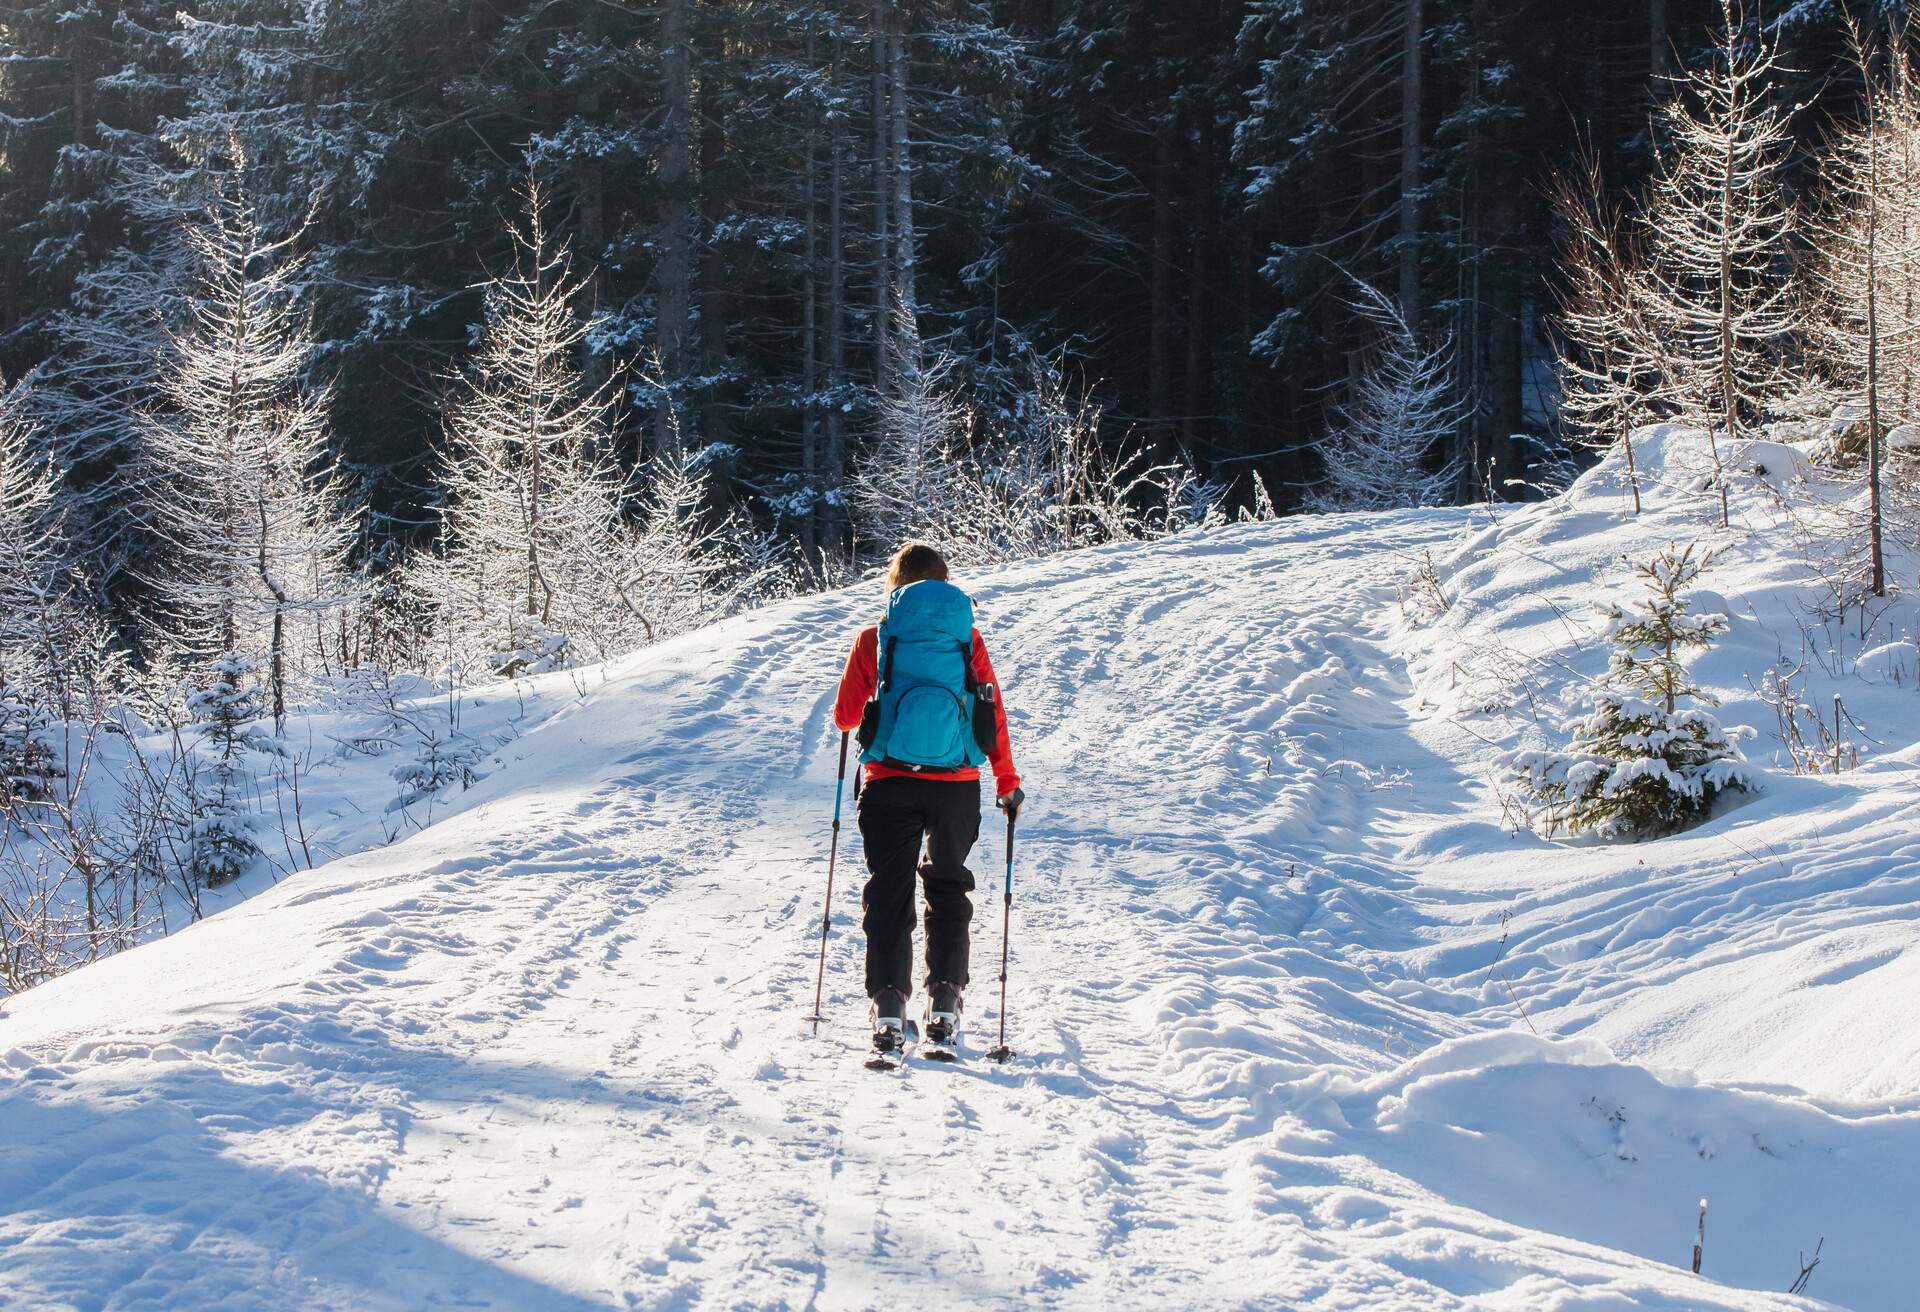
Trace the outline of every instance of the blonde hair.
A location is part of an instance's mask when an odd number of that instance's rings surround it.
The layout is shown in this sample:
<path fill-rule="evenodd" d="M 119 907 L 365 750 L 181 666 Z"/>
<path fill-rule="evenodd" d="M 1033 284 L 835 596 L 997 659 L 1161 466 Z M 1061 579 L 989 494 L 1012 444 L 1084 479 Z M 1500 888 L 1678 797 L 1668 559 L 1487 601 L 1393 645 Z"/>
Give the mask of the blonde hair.
<path fill-rule="evenodd" d="M 891 559 L 887 571 L 886 581 L 888 592 L 893 591 L 912 583 L 928 579 L 943 580 L 948 578 L 948 566 L 943 556 L 933 547 L 924 543 L 911 542 L 901 546 Z"/>

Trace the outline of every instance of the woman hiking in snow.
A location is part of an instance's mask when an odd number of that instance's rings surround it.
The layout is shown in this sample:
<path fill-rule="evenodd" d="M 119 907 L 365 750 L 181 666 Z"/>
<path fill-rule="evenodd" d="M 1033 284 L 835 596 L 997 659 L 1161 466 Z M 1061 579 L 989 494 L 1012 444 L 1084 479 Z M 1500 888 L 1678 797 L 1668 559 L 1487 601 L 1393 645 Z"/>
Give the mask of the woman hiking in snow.
<path fill-rule="evenodd" d="M 925 891 L 927 1036 L 933 1044 L 950 1045 L 957 1030 L 969 973 L 969 927 L 974 876 L 965 864 L 981 825 L 979 765 L 991 762 L 997 804 L 1014 818 L 1024 799 L 1011 754 L 1004 701 L 968 596 L 948 581 L 948 564 L 933 547 L 913 542 L 897 551 L 888 568 L 886 618 L 857 634 L 840 683 L 834 717 L 841 731 L 857 731 L 865 784 L 857 805 L 868 875 L 862 898 L 867 949 L 865 977 L 877 1052 L 892 1053 L 903 1043 L 905 1007 L 912 990 L 912 941 L 916 871 Z"/>

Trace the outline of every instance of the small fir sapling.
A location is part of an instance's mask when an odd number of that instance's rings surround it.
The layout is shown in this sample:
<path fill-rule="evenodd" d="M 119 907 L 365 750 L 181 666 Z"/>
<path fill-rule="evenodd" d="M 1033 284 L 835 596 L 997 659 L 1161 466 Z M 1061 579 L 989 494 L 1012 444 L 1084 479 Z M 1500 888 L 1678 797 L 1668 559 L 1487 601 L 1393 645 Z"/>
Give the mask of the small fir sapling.
<path fill-rule="evenodd" d="M 260 851 L 255 835 L 257 822 L 252 803 L 262 758 L 283 755 L 282 747 L 261 722 L 269 709 L 266 699 L 253 681 L 257 663 L 235 653 L 226 653 L 211 666 L 207 683 L 188 698 L 188 710 L 196 725 L 198 762 L 194 775 L 189 867 L 191 876 L 201 887 L 218 887 L 234 880 Z"/>
<path fill-rule="evenodd" d="M 59 768 L 48 739 L 50 730 L 45 706 L 4 669 L 0 669 L 0 813 L 10 813 L 18 803 L 41 801 L 48 797 Z"/>
<path fill-rule="evenodd" d="M 1706 648 L 1729 627 L 1725 614 L 1689 614 L 1688 588 L 1711 562 L 1711 554 L 1670 547 L 1635 570 L 1648 594 L 1628 607 L 1612 609 L 1606 635 L 1616 650 L 1589 712 L 1569 726 L 1573 739 L 1564 749 L 1523 751 L 1510 758 L 1515 777 L 1531 796 L 1545 803 L 1549 825 L 1564 822 L 1572 832 L 1593 832 L 1605 838 L 1646 839 L 1676 832 L 1703 819 L 1722 790 L 1754 790 L 1758 778 L 1732 742 L 1742 731 L 1728 731 L 1704 708 L 1714 700 L 1692 681 L 1683 662 L 1688 652 Z"/>

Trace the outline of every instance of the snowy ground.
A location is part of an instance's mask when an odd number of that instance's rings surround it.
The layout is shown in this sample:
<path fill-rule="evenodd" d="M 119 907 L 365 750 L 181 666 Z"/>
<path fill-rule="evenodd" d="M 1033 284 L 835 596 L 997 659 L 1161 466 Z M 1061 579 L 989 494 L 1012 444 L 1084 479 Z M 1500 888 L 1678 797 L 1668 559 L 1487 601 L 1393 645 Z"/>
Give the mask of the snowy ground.
<path fill-rule="evenodd" d="M 1746 681 L 1811 634 L 1829 648 L 1807 688 L 1816 705 L 1837 690 L 1878 739 L 1859 771 L 1815 779 L 1770 772 L 1767 792 L 1686 836 L 1636 848 L 1554 843 L 1503 825 L 1495 751 L 1540 734 L 1605 662 L 1586 603 L 1625 587 L 1630 556 L 1668 539 L 1717 538 L 1703 500 L 1666 487 L 1628 524 L 1610 466 L 1550 506 L 1286 521 L 1041 562 L 968 579 L 1010 694 L 1016 750 L 1034 798 L 1020 831 L 1009 1026 L 1017 1061 L 863 1072 L 854 864 L 842 868 L 822 1036 L 806 1037 L 836 747 L 828 709 L 847 638 L 878 606 L 873 586 L 766 610 L 625 661 L 587 698 L 520 737 L 453 816 L 396 844 L 292 876 L 201 924 L 8 1001 L 0 1015 L 0 1308 L 740 1307 L 1787 1308 L 1819 1305 L 1781 1293 L 1824 1237 L 1810 1293 L 1855 1309 L 1902 1305 L 1920 1274 L 1905 1186 L 1920 1173 L 1920 1037 L 1906 1006 L 1920 973 L 1920 862 L 1912 604 L 1894 603 L 1851 648 L 1814 614 L 1820 585 L 1770 520 L 1779 472 L 1743 478 L 1717 588 L 1737 626 L 1701 669 L 1770 761 L 1774 721 Z M 993 1030 L 998 907 L 983 897 L 971 1007 L 976 1053 Z M 1448 609 L 1413 625 L 1396 604 L 1409 573 L 1428 559 Z M 1699 1198 L 1710 1199 L 1704 1279 L 1686 1272 Z M 989 820 L 975 868 L 995 885 L 1001 836 Z"/>

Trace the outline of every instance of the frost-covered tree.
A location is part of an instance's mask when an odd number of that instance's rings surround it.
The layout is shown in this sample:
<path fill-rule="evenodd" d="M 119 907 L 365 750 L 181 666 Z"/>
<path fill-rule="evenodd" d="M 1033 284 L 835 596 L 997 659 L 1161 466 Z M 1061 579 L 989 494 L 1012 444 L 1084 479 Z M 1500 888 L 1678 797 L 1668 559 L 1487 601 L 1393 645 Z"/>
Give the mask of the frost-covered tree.
<path fill-rule="evenodd" d="M 612 423 L 619 396 L 613 380 L 592 386 L 580 371 L 579 352 L 589 328 L 579 309 L 584 280 L 573 273 L 567 243 L 552 238 L 541 187 L 529 180 L 524 191 L 525 221 L 513 224 L 513 267 L 487 281 L 479 347 L 462 378 L 447 417 L 446 498 L 439 551 L 418 565 L 418 582 L 437 610 L 438 625 L 464 661 L 489 658 L 497 672 L 521 673 L 568 663 L 571 645 L 625 604 L 614 584 L 626 537 L 621 506 L 625 483 L 615 458 Z"/>
<path fill-rule="evenodd" d="M 657 456 L 641 471 L 636 511 L 610 564 L 609 579 L 621 604 L 606 611 L 600 647 L 610 653 L 693 630 L 793 588 L 788 561 L 774 538 L 761 533 L 737 514 L 717 512 L 711 503 L 711 479 L 687 457 L 670 452 Z"/>
<path fill-rule="evenodd" d="M 0 652 L 30 644 L 35 631 L 33 618 L 56 587 L 65 549 L 57 524 L 57 475 L 34 441 L 19 389 L 9 389 L 0 380 Z"/>
<path fill-rule="evenodd" d="M 1605 190 L 1596 156 L 1588 153 L 1577 176 L 1556 178 L 1553 188 L 1554 207 L 1562 228 L 1559 266 L 1556 369 L 1560 387 L 1559 418 L 1580 439 L 1597 448 L 1619 450 L 1625 463 L 1634 514 L 1641 512 L 1640 489 L 1632 441 L 1632 430 L 1651 416 L 1651 404 L 1663 377 L 1658 338 L 1650 327 L 1644 279 L 1619 208 Z"/>
<path fill-rule="evenodd" d="M 162 374 L 170 330 L 180 325 L 185 307 L 192 305 L 192 256 L 180 214 L 168 200 L 128 184 L 127 221 L 140 237 L 106 254 L 79 273 L 69 300 L 49 316 L 49 329 L 59 349 L 21 385 L 44 445 L 61 476 L 61 506 L 79 560 L 103 600 L 129 614 L 148 600 L 140 579 L 160 542 L 145 510 L 145 417 L 166 408 Z M 138 624 L 123 624 L 124 637 L 139 641 Z"/>
<path fill-rule="evenodd" d="M 891 387 L 878 398 L 875 436 L 855 465 L 850 497 L 857 532 L 872 542 L 893 543 L 940 534 L 940 526 L 953 520 L 957 509 L 952 471 L 972 446 L 974 415 L 955 385 L 956 360 L 944 355 L 928 356 L 921 343 L 915 315 L 903 300 L 894 302 L 889 342 Z"/>
<path fill-rule="evenodd" d="M 161 622 L 169 647 L 191 662 L 235 653 L 264 663 L 274 722 L 286 714 L 292 620 L 340 605 L 350 592 L 344 567 L 351 531 L 337 479 L 326 467 L 328 389 L 310 383 L 311 338 L 298 298 L 298 233 L 271 239 L 233 184 L 187 234 L 198 265 L 190 318 L 169 340 L 162 383 L 165 408 L 147 416 L 145 427 L 151 520 L 167 548 L 147 575 L 164 608 Z"/>
<path fill-rule="evenodd" d="M 17 799 L 42 797 L 56 766 L 48 741 L 49 715 L 44 694 L 49 655 L 45 640 L 52 611 L 59 605 L 63 549 L 56 526 L 55 500 L 58 482 L 49 465 L 34 448 L 17 392 L 0 386 L 0 809 L 10 808 Z"/>
<path fill-rule="evenodd" d="M 1758 778 L 1742 758 L 1730 734 L 1706 708 L 1714 699 L 1693 682 L 1684 664 L 1688 653 L 1706 648 L 1729 628 L 1725 614 L 1691 614 L 1687 590 L 1711 561 L 1710 552 L 1696 556 L 1692 546 L 1678 550 L 1671 547 L 1635 570 L 1648 594 L 1630 606 L 1614 608 L 1605 634 L 1614 647 L 1608 671 L 1586 715 L 1571 724 L 1571 741 L 1565 749 L 1522 751 L 1510 758 L 1515 777 L 1530 795 L 1546 804 L 1548 822 L 1610 838 L 1647 838 L 1673 833 L 1703 819 L 1721 791 L 1755 789 Z"/>
<path fill-rule="evenodd" d="M 1866 458 L 1869 497 L 1870 588 L 1875 595 L 1885 595 L 1882 498 L 1882 466 L 1886 431 L 1914 415 L 1914 384 L 1920 377 L 1920 185 L 1920 84 L 1904 46 L 1886 52 L 1891 66 L 1884 73 L 1876 67 L 1879 53 L 1849 24 L 1864 94 L 1860 118 L 1835 130 L 1821 162 L 1825 202 L 1815 220 L 1813 348 L 1830 381 L 1861 402 L 1865 413 L 1864 451 L 1843 453 Z"/>
<path fill-rule="evenodd" d="M 1723 524 L 1729 522 L 1728 492 L 1718 439 L 1735 438 L 1764 412 L 1782 380 L 1783 356 L 1801 321 L 1791 276 L 1792 208 L 1781 187 L 1780 171 L 1793 142 L 1786 119 L 1770 99 L 1778 52 L 1764 28 L 1749 25 L 1729 0 L 1721 0 L 1720 40 L 1710 60 L 1677 78 L 1678 92 L 1662 107 L 1658 163 L 1639 217 L 1649 257 L 1648 302 L 1667 372 L 1664 394 L 1682 418 L 1706 428 Z"/>
<path fill-rule="evenodd" d="M 1431 344 L 1420 342 L 1397 303 L 1359 279 L 1352 279 L 1355 289 L 1349 304 L 1379 335 L 1334 415 L 1334 423 L 1323 446 L 1325 477 L 1307 496 L 1308 508 L 1320 512 L 1385 509 L 1438 504 L 1448 498 L 1459 475 L 1458 462 L 1443 455 L 1467 409 L 1456 387 L 1452 337 Z"/>

